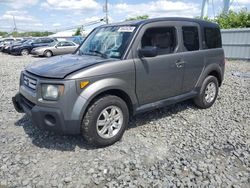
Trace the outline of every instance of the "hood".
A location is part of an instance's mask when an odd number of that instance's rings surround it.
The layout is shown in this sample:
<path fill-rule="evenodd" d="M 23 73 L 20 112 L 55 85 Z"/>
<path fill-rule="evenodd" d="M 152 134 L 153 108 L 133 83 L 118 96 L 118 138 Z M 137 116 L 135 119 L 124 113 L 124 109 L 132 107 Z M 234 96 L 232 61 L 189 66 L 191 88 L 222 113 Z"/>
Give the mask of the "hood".
<path fill-rule="evenodd" d="M 63 78 L 65 77 L 69 74 L 76 71 L 90 66 L 98 63 L 110 61 L 114 61 L 114 59 L 104 59 L 100 57 L 96 56 L 88 56 L 86 55 L 82 56 L 71 54 L 67 55 L 59 56 L 52 57 L 44 60 L 37 61 L 31 64 L 26 67 L 26 71 L 30 72 L 31 73 L 42 77 L 55 78 Z"/>

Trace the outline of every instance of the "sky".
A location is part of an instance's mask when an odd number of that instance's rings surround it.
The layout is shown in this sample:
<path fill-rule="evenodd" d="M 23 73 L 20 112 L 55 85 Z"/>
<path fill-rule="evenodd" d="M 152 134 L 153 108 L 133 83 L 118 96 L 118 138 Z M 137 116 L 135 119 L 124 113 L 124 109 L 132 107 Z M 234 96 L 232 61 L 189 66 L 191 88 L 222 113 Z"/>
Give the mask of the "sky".
<path fill-rule="evenodd" d="M 84 24 L 99 20 L 104 17 L 103 7 L 105 0 L 0 0 L 0 31 L 13 31 L 14 26 L 13 21 L 13 16 L 15 16 L 16 23 L 18 31 L 50 31 L 54 32 L 61 31 Z M 148 14 L 150 18 L 157 17 L 179 16 L 180 17 L 193 17 L 200 16 L 202 0 L 176 0 L 178 1 L 170 0 L 108 0 L 109 14 L 109 18 L 110 22 L 119 22 L 131 17 Z M 209 0 L 208 15 L 212 17 L 220 12 L 222 8 L 222 0 Z M 231 2 L 230 9 L 237 10 L 245 7 L 250 11 L 250 0 L 232 0 Z M 85 29 L 87 30 L 97 26 L 98 25 L 86 26 Z"/>

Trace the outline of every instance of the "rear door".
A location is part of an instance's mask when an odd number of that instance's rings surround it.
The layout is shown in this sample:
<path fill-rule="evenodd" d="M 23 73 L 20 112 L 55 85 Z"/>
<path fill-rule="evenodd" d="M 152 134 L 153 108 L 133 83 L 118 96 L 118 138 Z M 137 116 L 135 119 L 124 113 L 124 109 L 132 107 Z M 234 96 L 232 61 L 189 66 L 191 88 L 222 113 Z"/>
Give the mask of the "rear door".
<path fill-rule="evenodd" d="M 74 43 L 69 41 L 65 41 L 64 43 L 65 49 L 65 53 L 64 51 L 65 54 L 69 53 L 73 53 L 76 49 L 77 48 L 75 44 Z"/>
<path fill-rule="evenodd" d="M 182 84 L 183 78 L 183 73 L 182 60 L 178 54 L 179 50 L 179 28 L 177 22 L 172 22 L 162 21 L 148 24 L 142 27 L 135 41 L 133 49 L 134 55 L 134 59 L 136 70 L 136 91 L 140 105 L 147 104 L 178 95 L 181 93 Z M 152 46 L 157 47 L 158 51 L 158 55 L 155 57 L 138 57 L 138 50 L 141 48 L 147 47 Z"/>
<path fill-rule="evenodd" d="M 184 64 L 184 75 L 182 93 L 187 93 L 193 90 L 200 76 L 204 66 L 204 51 L 200 49 L 202 45 L 200 27 L 197 23 L 189 22 L 183 22 L 182 26 L 181 27 L 181 47 L 182 53 L 180 53 L 182 60 L 183 58 Z"/>
<path fill-rule="evenodd" d="M 73 43 L 66 41 L 62 41 L 58 43 L 55 50 L 56 52 L 56 54 L 61 54 L 59 55 L 64 54 L 72 53 L 74 50 L 72 50 L 73 48 L 72 43 L 73 45 Z"/>

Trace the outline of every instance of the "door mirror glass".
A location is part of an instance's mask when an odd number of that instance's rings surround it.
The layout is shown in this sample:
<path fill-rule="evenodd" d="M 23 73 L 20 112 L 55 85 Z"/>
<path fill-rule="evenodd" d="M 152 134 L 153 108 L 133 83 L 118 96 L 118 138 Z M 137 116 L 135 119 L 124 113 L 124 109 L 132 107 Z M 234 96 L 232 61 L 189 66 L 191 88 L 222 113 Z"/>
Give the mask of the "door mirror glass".
<path fill-rule="evenodd" d="M 157 47 L 153 46 L 146 46 L 141 49 L 139 49 L 139 57 L 153 57 L 157 56 Z"/>

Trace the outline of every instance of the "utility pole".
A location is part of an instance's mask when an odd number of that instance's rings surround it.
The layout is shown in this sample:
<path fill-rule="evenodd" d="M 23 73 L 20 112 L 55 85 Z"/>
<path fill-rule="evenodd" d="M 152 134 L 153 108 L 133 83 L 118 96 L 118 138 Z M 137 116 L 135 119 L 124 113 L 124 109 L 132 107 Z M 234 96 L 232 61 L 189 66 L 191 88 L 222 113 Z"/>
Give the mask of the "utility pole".
<path fill-rule="evenodd" d="M 14 14 L 13 17 L 14 29 L 13 29 L 15 33 L 17 30 L 15 18 Z"/>
<path fill-rule="evenodd" d="M 107 25 L 109 23 L 108 16 L 108 0 L 105 0 L 105 4 L 103 9 L 105 13 L 105 21 Z"/>
<path fill-rule="evenodd" d="M 203 0 L 202 2 L 201 17 L 202 18 L 206 17 L 207 15 L 208 17 L 208 7 L 209 1 L 212 1 L 210 0 Z M 230 0 L 223 0 L 223 4 L 222 11 L 224 14 L 227 14 L 230 6 Z"/>
<path fill-rule="evenodd" d="M 230 4 L 230 0 L 223 0 L 223 13 L 226 14 L 228 13 L 229 8 Z"/>
<path fill-rule="evenodd" d="M 207 16 L 208 14 L 208 6 L 209 0 L 203 0 L 202 5 L 201 14 L 201 18 L 203 18 Z"/>

